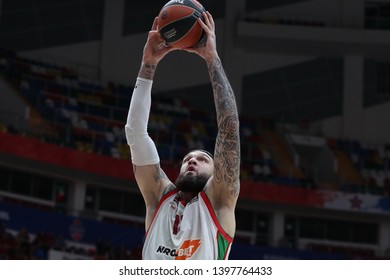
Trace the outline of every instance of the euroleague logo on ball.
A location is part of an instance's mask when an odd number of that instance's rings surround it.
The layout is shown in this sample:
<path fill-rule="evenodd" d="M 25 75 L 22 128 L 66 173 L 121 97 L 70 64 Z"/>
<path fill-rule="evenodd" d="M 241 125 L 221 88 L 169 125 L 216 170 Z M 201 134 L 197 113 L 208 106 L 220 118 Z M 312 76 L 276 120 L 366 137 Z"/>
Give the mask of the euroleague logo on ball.
<path fill-rule="evenodd" d="M 161 15 L 161 19 L 164 20 L 166 19 L 168 15 L 167 11 L 163 11 L 163 13 Z"/>

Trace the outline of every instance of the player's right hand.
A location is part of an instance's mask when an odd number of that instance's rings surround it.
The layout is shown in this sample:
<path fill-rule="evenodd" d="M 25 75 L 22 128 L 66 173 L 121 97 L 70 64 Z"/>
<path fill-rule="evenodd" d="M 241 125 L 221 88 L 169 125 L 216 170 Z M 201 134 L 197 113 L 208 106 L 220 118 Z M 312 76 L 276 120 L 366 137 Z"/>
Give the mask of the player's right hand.
<path fill-rule="evenodd" d="M 164 40 L 160 34 L 158 30 L 158 19 L 157 16 L 154 20 L 151 30 L 149 31 L 147 41 L 144 47 L 143 54 L 143 61 L 144 63 L 148 63 L 153 65 L 157 65 L 162 58 L 170 52 L 176 49 L 177 48 L 171 47 L 173 46 L 166 45 Z"/>

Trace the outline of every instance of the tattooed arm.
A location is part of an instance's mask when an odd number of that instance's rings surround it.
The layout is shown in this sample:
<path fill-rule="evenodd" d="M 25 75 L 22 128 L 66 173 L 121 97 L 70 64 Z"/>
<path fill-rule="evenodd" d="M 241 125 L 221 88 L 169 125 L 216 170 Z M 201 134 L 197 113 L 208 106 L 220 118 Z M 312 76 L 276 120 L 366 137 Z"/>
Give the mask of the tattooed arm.
<path fill-rule="evenodd" d="M 239 126 L 239 121 L 235 98 L 233 91 L 224 71 L 219 57 L 215 57 L 207 62 L 209 72 L 212 85 L 217 118 L 218 132 L 215 144 L 214 159 L 214 173 L 212 182 L 214 203 L 216 208 L 225 207 L 234 208 L 239 194 L 240 184 L 239 180 L 240 162 L 240 149 Z"/>
<path fill-rule="evenodd" d="M 206 61 L 212 85 L 217 118 L 218 132 L 215 145 L 214 158 L 214 172 L 206 187 L 206 193 L 212 204 L 220 224 L 229 235 L 233 236 L 235 231 L 235 220 L 234 211 L 239 194 L 240 184 L 239 180 L 240 166 L 240 149 L 239 126 L 239 121 L 236 103 L 234 94 L 223 68 L 216 49 L 215 24 L 210 13 L 206 12 L 204 15 L 205 21 L 198 20 L 207 36 L 207 41 L 202 45 L 195 48 L 187 49 L 187 51 L 196 53 Z"/>

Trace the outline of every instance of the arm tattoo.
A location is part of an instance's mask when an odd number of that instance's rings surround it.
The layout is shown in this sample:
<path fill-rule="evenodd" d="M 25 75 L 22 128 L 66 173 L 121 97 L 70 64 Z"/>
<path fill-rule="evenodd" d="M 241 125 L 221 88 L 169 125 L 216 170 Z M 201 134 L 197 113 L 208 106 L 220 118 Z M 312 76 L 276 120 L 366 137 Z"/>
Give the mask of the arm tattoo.
<path fill-rule="evenodd" d="M 169 180 L 169 179 L 165 173 L 161 168 L 159 164 L 155 164 L 154 166 L 154 170 L 152 175 L 154 182 L 158 183 L 161 180 Z M 137 167 L 134 163 L 133 165 L 133 167 L 134 175 L 137 171 Z"/>
<path fill-rule="evenodd" d="M 234 93 L 223 69 L 222 64 L 219 58 L 215 58 L 207 64 L 212 84 L 217 117 L 218 131 L 215 147 L 215 167 L 214 178 L 218 184 L 222 183 L 228 187 L 231 194 L 237 197 L 239 192 L 240 153 L 239 121 L 236 103 Z"/>
<path fill-rule="evenodd" d="M 154 76 L 157 66 L 158 65 L 146 63 L 144 65 L 143 63 L 139 72 L 138 76 L 146 79 L 153 80 Z"/>
<path fill-rule="evenodd" d="M 155 164 L 157 165 L 154 165 L 155 171 L 153 174 L 153 178 L 156 183 L 157 183 L 161 180 L 168 180 L 168 178 L 164 171 L 161 168 L 159 164 Z"/>
<path fill-rule="evenodd" d="M 154 165 L 155 171 L 153 175 L 153 178 L 156 183 L 160 183 L 158 182 L 163 181 L 169 182 L 169 179 L 163 170 L 162 170 L 160 165 L 159 164 L 155 164 L 157 165 Z M 165 188 L 162 194 L 163 195 L 176 188 L 172 183 L 169 183 Z"/>

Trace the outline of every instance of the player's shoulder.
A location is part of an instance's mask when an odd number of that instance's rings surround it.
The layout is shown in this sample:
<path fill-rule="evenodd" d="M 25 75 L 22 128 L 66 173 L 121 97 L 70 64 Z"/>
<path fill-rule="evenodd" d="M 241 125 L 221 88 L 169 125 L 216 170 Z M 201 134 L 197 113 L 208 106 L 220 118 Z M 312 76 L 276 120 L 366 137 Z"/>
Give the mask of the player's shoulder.
<path fill-rule="evenodd" d="M 170 193 L 172 193 L 172 194 L 177 191 L 177 190 L 176 186 L 172 183 L 170 183 L 166 185 L 163 189 L 161 196 L 161 198 L 165 196 Z"/>

